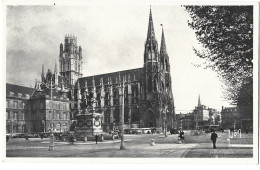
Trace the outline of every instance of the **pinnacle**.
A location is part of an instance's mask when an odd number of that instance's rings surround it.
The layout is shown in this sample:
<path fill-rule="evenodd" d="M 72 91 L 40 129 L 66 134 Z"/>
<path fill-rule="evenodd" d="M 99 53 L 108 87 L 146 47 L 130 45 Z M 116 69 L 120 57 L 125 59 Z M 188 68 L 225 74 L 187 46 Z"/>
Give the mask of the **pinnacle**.
<path fill-rule="evenodd" d="M 165 41 L 164 32 L 163 26 L 161 23 L 162 28 L 162 32 L 161 43 L 160 54 L 167 54 L 166 45 Z"/>

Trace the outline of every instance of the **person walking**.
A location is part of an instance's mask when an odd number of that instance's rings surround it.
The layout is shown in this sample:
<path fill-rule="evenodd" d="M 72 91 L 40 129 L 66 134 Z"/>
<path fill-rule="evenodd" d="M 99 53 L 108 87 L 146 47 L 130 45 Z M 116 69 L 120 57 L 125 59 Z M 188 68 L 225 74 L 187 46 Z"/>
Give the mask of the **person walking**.
<path fill-rule="evenodd" d="M 246 134 L 248 134 L 248 128 L 246 128 Z"/>
<path fill-rule="evenodd" d="M 95 140 L 97 145 L 98 138 L 98 135 L 95 135 Z"/>
<path fill-rule="evenodd" d="M 42 132 L 40 136 L 42 141 L 43 137 L 44 139 L 44 134 Z"/>
<path fill-rule="evenodd" d="M 183 143 L 184 140 L 184 132 L 182 130 L 180 133 L 180 138 Z"/>
<path fill-rule="evenodd" d="M 25 137 L 26 141 L 29 141 L 29 138 L 27 134 L 26 135 Z"/>
<path fill-rule="evenodd" d="M 74 136 L 72 134 L 69 139 L 70 139 L 70 144 L 72 144 L 73 146 L 74 142 Z"/>
<path fill-rule="evenodd" d="M 218 137 L 218 136 L 215 132 L 215 130 L 213 130 L 211 136 L 211 140 L 213 143 L 213 149 L 216 149 L 216 141 Z"/>

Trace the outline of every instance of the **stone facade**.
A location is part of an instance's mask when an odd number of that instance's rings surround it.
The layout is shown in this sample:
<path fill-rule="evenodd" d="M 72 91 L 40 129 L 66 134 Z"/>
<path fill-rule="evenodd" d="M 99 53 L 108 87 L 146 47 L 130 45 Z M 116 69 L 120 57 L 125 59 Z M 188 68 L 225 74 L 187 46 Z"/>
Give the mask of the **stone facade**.
<path fill-rule="evenodd" d="M 31 132 L 33 129 L 31 125 L 30 118 L 30 109 L 29 100 L 31 96 L 34 91 L 34 89 L 17 85 L 9 84 L 7 82 L 6 87 L 6 133 L 20 133 Z"/>
<path fill-rule="evenodd" d="M 174 104 L 171 85 L 172 86 L 170 71 L 170 66 L 169 57 L 167 53 L 164 32 L 162 28 L 161 45 L 160 52 L 158 49 L 158 44 L 155 36 L 151 10 L 150 10 L 147 36 L 144 51 L 144 66 L 140 68 L 93 76 L 79 78 L 73 91 L 75 102 L 77 103 L 73 109 L 75 115 L 84 113 L 88 113 L 90 109 L 94 108 L 98 112 L 102 113 L 104 129 L 108 130 L 112 128 L 117 128 L 120 124 L 122 108 L 122 99 L 124 98 L 124 120 L 125 126 L 131 127 L 135 126 L 144 127 L 155 127 L 162 130 L 165 122 L 169 129 L 173 127 L 174 109 Z M 94 97 L 95 104 L 91 103 Z M 124 90 L 124 96 L 122 94 L 122 87 Z"/>
<path fill-rule="evenodd" d="M 228 129 L 232 127 L 236 124 L 237 126 L 240 123 L 239 118 L 240 120 L 240 115 L 238 114 L 237 107 L 222 107 L 221 115 L 222 119 L 222 127 L 226 129 Z"/>

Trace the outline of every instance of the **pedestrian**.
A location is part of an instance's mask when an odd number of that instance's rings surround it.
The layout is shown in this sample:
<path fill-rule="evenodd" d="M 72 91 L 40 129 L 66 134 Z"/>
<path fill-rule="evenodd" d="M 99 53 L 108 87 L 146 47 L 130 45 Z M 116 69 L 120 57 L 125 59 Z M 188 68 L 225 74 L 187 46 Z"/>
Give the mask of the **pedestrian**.
<path fill-rule="evenodd" d="M 42 132 L 41 135 L 40 134 L 41 137 L 41 141 L 43 139 L 44 135 Z"/>
<path fill-rule="evenodd" d="M 222 128 L 222 133 L 224 133 L 224 128 Z"/>
<path fill-rule="evenodd" d="M 246 128 L 246 134 L 248 134 L 248 128 Z"/>
<path fill-rule="evenodd" d="M 218 137 L 218 136 L 215 132 L 215 131 L 214 129 L 211 135 L 211 139 L 213 143 L 213 149 L 216 149 L 216 141 Z"/>
<path fill-rule="evenodd" d="M 29 141 L 29 138 L 27 134 L 26 135 L 25 137 L 26 141 Z"/>
<path fill-rule="evenodd" d="M 184 132 L 182 130 L 180 133 L 180 138 L 182 141 L 183 143 L 184 139 Z"/>
<path fill-rule="evenodd" d="M 6 135 L 6 142 L 10 141 L 9 140 L 9 135 Z"/>
<path fill-rule="evenodd" d="M 95 140 L 97 145 L 98 138 L 98 135 L 95 135 Z"/>
<path fill-rule="evenodd" d="M 74 144 L 74 136 L 72 134 L 70 137 L 70 144 Z"/>

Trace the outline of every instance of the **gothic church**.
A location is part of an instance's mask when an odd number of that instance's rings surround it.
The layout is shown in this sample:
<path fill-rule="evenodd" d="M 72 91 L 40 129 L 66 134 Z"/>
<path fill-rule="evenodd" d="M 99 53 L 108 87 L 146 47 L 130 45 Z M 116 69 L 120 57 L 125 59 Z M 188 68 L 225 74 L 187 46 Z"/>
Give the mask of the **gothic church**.
<path fill-rule="evenodd" d="M 54 74 L 50 69 L 45 74 L 43 65 L 42 71 L 41 82 L 36 81 L 35 89 L 31 90 L 29 96 L 26 101 L 28 110 L 28 119 L 23 125 L 27 123 L 31 127 L 25 127 L 25 131 L 38 132 L 43 132 L 48 131 L 52 126 L 57 131 L 64 131 L 69 130 L 71 124 L 75 121 L 77 116 L 84 114 L 89 113 L 91 109 L 102 114 L 102 120 L 103 130 L 119 129 L 123 102 L 124 102 L 124 126 L 129 127 L 155 127 L 160 131 L 164 130 L 166 125 L 168 130 L 173 127 L 175 114 L 172 90 L 172 83 L 170 71 L 170 59 L 167 52 L 163 28 L 162 30 L 160 51 L 158 47 L 158 43 L 155 37 L 151 8 L 150 10 L 147 36 L 144 48 L 144 60 L 143 67 L 87 77 L 83 77 L 82 70 L 82 63 L 83 58 L 81 46 L 77 46 L 77 38 L 70 35 L 66 35 L 64 45 L 60 43 L 59 68 L 59 73 L 55 62 Z M 7 84 L 7 101 L 12 100 L 8 94 L 10 94 L 9 84 Z M 54 88 L 53 93 L 52 100 L 50 97 L 50 88 Z M 12 107 L 8 107 L 7 114 L 12 111 Z M 51 107 L 51 99 L 54 103 Z M 51 114 L 50 108 L 53 110 Z"/>

